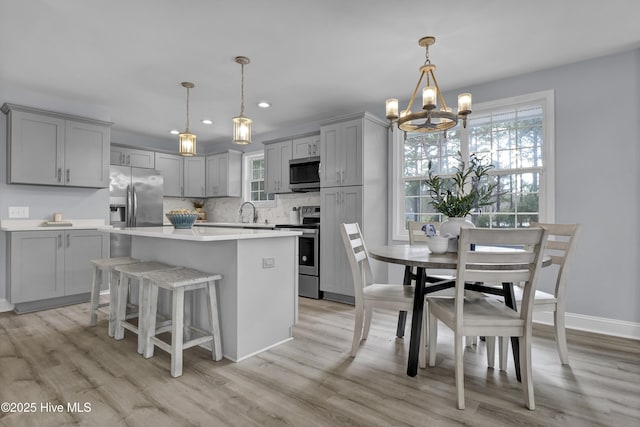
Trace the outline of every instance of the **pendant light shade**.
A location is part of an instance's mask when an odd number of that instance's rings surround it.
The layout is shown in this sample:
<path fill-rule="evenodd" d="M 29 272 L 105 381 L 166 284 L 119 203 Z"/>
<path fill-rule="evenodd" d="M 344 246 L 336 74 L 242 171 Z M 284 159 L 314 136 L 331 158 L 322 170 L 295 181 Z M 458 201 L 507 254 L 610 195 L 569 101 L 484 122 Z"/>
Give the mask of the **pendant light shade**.
<path fill-rule="evenodd" d="M 233 118 L 233 136 L 232 143 L 240 145 L 246 145 L 251 144 L 251 128 L 252 120 L 244 116 L 244 66 L 250 62 L 249 58 L 242 56 L 235 57 L 235 62 L 241 65 L 241 108 L 240 115 Z"/>
<path fill-rule="evenodd" d="M 197 136 L 189 132 L 189 89 L 193 89 L 194 84 L 190 82 L 182 82 L 181 85 L 187 89 L 187 110 L 186 128 L 184 132 L 179 134 L 179 154 L 183 156 L 192 156 L 196 154 L 196 146 Z"/>

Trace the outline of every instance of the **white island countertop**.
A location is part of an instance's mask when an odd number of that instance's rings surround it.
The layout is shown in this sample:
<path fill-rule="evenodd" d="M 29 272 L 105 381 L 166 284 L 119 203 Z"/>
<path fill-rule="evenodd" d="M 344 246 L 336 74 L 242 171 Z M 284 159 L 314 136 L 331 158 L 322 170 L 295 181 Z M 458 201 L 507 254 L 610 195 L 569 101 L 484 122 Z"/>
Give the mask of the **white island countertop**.
<path fill-rule="evenodd" d="M 172 226 L 164 226 L 162 227 L 142 227 L 120 228 L 103 228 L 102 231 L 135 236 L 182 240 L 195 241 L 222 241 L 281 237 L 298 236 L 303 233 L 296 231 L 271 230 L 207 227 L 194 227 L 190 229 L 176 229 Z"/>

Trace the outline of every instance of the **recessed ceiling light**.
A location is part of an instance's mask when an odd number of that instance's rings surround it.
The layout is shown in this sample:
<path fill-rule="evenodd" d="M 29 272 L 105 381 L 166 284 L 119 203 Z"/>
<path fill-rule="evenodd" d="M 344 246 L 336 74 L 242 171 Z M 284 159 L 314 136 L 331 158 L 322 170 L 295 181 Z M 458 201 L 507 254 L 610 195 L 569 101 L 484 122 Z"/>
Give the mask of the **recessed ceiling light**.
<path fill-rule="evenodd" d="M 267 101 L 259 101 L 257 105 L 261 108 L 268 108 L 272 105 Z"/>
<path fill-rule="evenodd" d="M 213 124 L 213 120 L 209 119 L 203 119 L 200 121 L 204 124 L 209 125 Z"/>
<path fill-rule="evenodd" d="M 168 132 L 173 135 L 177 135 L 180 134 L 180 131 L 175 129 L 173 129 Z"/>

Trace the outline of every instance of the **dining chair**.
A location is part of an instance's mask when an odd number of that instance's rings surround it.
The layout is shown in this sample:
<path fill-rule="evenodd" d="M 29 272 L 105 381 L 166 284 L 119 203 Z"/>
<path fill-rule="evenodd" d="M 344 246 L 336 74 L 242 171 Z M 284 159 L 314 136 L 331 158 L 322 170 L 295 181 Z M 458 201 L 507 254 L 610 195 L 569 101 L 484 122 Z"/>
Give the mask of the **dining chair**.
<path fill-rule="evenodd" d="M 373 283 L 373 277 L 368 254 L 358 223 L 342 223 L 340 229 L 350 265 L 354 284 L 355 308 L 355 322 L 352 345 L 351 356 L 355 357 L 360 346 L 360 342 L 368 337 L 371 322 L 372 312 L 374 308 L 408 311 L 413 310 L 414 285 L 406 286 L 399 284 L 383 284 Z M 424 330 L 422 336 L 424 339 Z"/>
<path fill-rule="evenodd" d="M 428 360 L 429 366 L 435 366 L 436 354 L 438 320 L 454 331 L 455 375 L 457 395 L 457 408 L 465 409 L 463 357 L 464 353 L 463 340 L 465 336 L 506 336 L 519 338 L 519 356 L 525 405 L 531 410 L 535 409 L 531 359 L 532 315 L 533 299 L 541 265 L 543 251 L 548 231 L 542 228 L 516 229 L 493 229 L 476 228 L 461 230 L 458 248 L 458 266 L 456 272 L 455 299 L 448 299 L 427 297 L 429 308 L 429 333 Z M 520 311 L 514 311 L 497 299 L 488 297 L 472 298 L 464 298 L 465 282 L 498 282 L 523 283 L 523 298 Z M 495 246 L 522 247 L 522 250 L 506 251 L 483 251 L 480 246 Z M 476 250 L 471 251 L 470 244 L 476 244 Z"/>
<path fill-rule="evenodd" d="M 581 228 L 579 224 L 565 224 L 531 223 L 531 227 L 541 227 L 548 230 L 548 240 L 546 246 L 545 253 L 550 256 L 552 265 L 556 265 L 555 286 L 553 294 L 536 289 L 533 305 L 534 312 L 553 312 L 554 318 L 554 329 L 557 349 L 560 360 L 563 365 L 569 364 L 565 322 L 566 289 L 571 263 L 574 256 L 577 238 Z M 506 370 L 508 347 L 508 340 L 500 338 L 499 343 L 499 364 L 501 370 Z M 515 300 L 519 308 L 523 298 L 522 288 L 515 286 L 514 290 Z M 491 345 L 496 346 L 487 341 L 487 349 Z"/>

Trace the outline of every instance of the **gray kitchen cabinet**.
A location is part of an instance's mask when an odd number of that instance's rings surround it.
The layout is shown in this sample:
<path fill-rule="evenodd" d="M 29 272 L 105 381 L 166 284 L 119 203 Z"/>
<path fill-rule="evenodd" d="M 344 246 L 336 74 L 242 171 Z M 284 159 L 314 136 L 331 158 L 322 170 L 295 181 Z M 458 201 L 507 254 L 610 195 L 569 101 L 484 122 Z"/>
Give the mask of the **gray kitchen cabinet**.
<path fill-rule="evenodd" d="M 183 197 L 205 197 L 205 157 L 184 157 L 183 161 L 184 175 L 184 188 Z"/>
<path fill-rule="evenodd" d="M 234 150 L 230 150 L 226 152 L 212 155 L 206 157 L 206 197 L 241 197 L 242 193 L 242 153 Z"/>
<path fill-rule="evenodd" d="M 315 135 L 293 139 L 292 144 L 292 159 L 296 159 L 314 157 L 320 156 L 320 134 Z"/>
<path fill-rule="evenodd" d="M 265 191 L 268 193 L 287 193 L 291 192 L 289 185 L 289 162 L 292 157 L 292 140 L 275 142 L 265 142 L 264 156 L 265 162 Z"/>
<path fill-rule="evenodd" d="M 115 145 L 111 145 L 110 150 L 110 164 L 113 165 L 129 166 L 134 167 L 154 169 L 155 167 L 155 153 L 152 151 L 137 149 Z"/>
<path fill-rule="evenodd" d="M 321 127 L 321 156 L 320 183 L 321 187 L 362 185 L 363 181 L 362 173 L 363 151 L 363 119 L 354 119 Z"/>
<path fill-rule="evenodd" d="M 353 281 L 340 231 L 340 224 L 358 222 L 361 228 L 365 242 L 369 247 L 387 244 L 388 223 L 387 215 L 388 139 L 388 124 L 366 112 L 332 121 L 321 126 L 321 183 L 320 288 L 324 293 L 324 298 L 334 300 L 353 303 Z M 387 265 L 373 260 L 371 265 L 375 282 L 387 282 Z"/>
<path fill-rule="evenodd" d="M 321 285 L 320 289 L 324 292 L 350 297 L 354 297 L 352 273 L 345 252 L 340 230 L 340 224 L 345 223 L 362 222 L 362 186 L 350 186 L 348 187 L 338 187 L 322 188 L 320 192 L 321 200 L 321 219 L 320 270 Z M 386 206 L 380 208 L 386 210 Z"/>
<path fill-rule="evenodd" d="M 54 230 L 50 231 L 21 231 L 8 233 L 8 278 L 7 295 L 10 302 L 17 305 L 56 298 L 69 297 L 90 292 L 93 271 L 90 259 L 108 258 L 109 242 L 109 234 L 95 230 Z M 47 303 L 41 303 L 41 307 L 46 307 Z"/>
<path fill-rule="evenodd" d="M 184 179 L 184 170 L 183 157 L 179 155 L 170 154 L 155 152 L 155 169 L 161 172 L 163 176 L 163 192 L 164 196 L 175 197 L 183 197 Z"/>
<path fill-rule="evenodd" d="M 4 104 L 1 110 L 8 115 L 8 183 L 104 188 L 109 186 L 109 152 L 111 123 L 10 104 Z"/>

